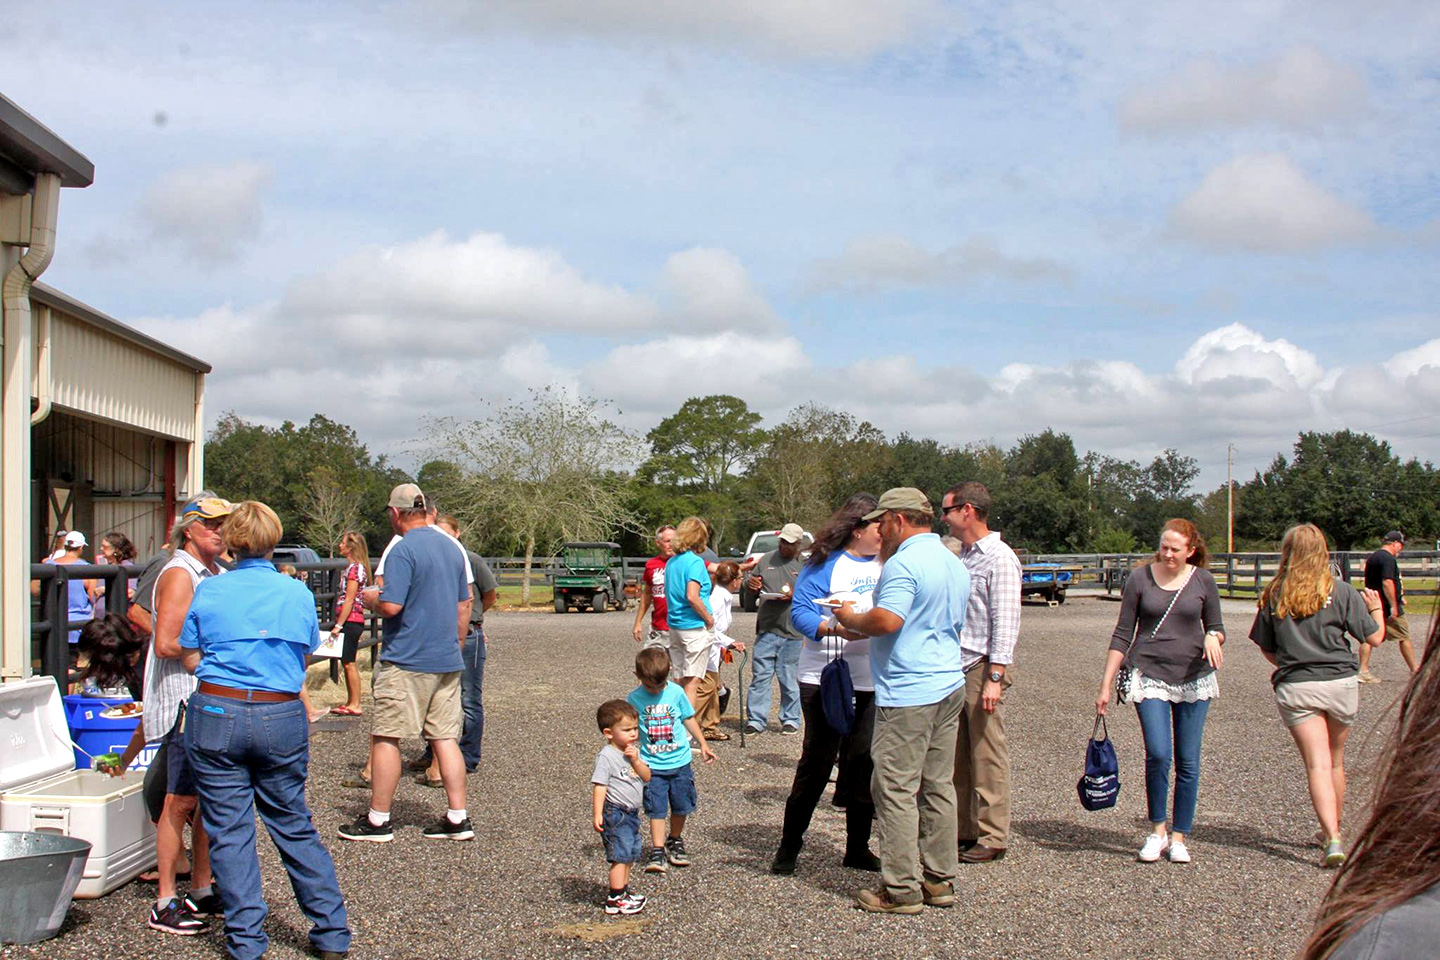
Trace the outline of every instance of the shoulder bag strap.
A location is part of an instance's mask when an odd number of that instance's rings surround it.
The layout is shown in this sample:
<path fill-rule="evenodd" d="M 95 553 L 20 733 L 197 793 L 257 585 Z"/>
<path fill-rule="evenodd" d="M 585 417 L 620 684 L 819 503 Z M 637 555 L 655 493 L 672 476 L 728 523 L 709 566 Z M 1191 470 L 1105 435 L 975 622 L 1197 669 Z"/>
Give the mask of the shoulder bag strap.
<path fill-rule="evenodd" d="M 1151 631 L 1147 639 L 1153 639 L 1165 621 L 1181 595 L 1188 586 L 1189 582 L 1193 578 L 1194 566 L 1189 564 L 1186 579 L 1179 589 L 1174 592 L 1166 609 Z M 1131 644 L 1126 656 L 1124 664 L 1132 663 L 1135 650 L 1141 642 L 1137 640 Z"/>

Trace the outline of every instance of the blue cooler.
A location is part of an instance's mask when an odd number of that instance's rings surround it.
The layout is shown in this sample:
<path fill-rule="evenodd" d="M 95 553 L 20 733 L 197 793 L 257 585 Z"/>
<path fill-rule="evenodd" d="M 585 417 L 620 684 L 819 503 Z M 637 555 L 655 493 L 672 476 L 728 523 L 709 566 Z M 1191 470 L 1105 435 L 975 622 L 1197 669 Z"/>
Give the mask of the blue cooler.
<path fill-rule="evenodd" d="M 125 750 L 135 729 L 141 720 L 141 714 L 125 717 L 104 717 L 101 713 L 110 707 L 134 702 L 128 697 L 113 698 L 78 695 L 66 695 L 64 699 L 66 718 L 75 746 L 75 769 L 89 769 L 93 767 L 92 757 L 109 752 L 120 754 Z M 129 770 L 146 770 L 159 744 L 146 744 L 130 767 Z"/>

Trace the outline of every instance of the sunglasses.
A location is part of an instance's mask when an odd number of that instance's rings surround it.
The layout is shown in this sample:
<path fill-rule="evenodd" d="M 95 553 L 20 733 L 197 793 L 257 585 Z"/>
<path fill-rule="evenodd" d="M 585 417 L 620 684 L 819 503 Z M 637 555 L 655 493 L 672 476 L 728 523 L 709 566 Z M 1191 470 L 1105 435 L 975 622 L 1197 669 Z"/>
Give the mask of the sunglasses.
<path fill-rule="evenodd" d="M 941 518 L 947 516 L 949 512 L 961 510 L 966 506 L 972 506 L 967 502 L 960 503 L 949 506 L 942 506 L 941 511 Z"/>

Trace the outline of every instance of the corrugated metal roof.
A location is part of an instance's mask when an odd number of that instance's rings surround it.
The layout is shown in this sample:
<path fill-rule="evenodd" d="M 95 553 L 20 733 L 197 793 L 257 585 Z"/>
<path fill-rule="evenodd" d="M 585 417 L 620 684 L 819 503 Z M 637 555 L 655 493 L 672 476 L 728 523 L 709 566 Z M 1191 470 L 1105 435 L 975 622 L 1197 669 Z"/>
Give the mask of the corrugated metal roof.
<path fill-rule="evenodd" d="M 213 370 L 210 364 L 176 349 L 129 326 L 47 285 L 37 282 L 32 286 L 31 299 L 107 332 L 200 373 L 209 373 Z"/>

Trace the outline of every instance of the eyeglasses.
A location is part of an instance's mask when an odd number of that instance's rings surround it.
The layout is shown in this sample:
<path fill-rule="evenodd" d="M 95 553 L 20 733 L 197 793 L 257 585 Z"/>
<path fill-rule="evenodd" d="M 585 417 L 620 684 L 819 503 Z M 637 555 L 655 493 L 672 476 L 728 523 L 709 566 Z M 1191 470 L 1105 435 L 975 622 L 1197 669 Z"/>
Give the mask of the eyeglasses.
<path fill-rule="evenodd" d="M 208 530 L 213 531 L 219 531 L 223 526 L 225 521 L 224 518 L 203 518 L 198 522 Z"/>
<path fill-rule="evenodd" d="M 963 509 L 966 506 L 972 506 L 967 502 L 960 503 L 949 506 L 942 506 L 941 511 L 941 518 L 945 517 L 950 512 Z"/>

